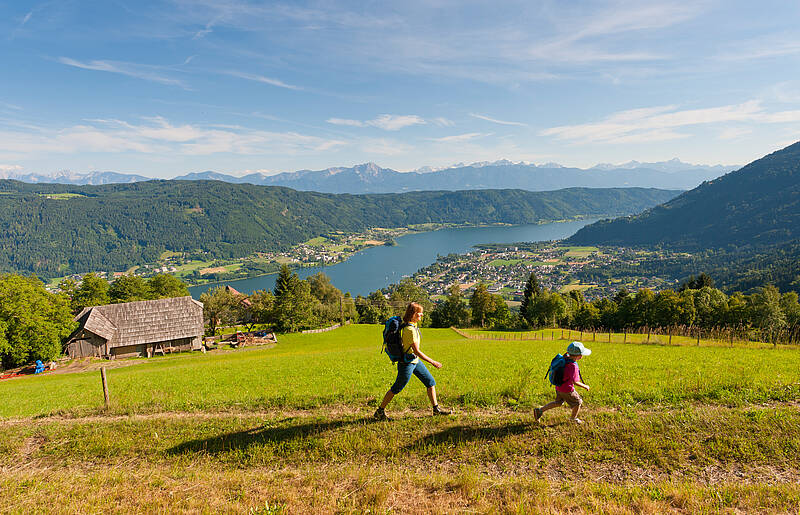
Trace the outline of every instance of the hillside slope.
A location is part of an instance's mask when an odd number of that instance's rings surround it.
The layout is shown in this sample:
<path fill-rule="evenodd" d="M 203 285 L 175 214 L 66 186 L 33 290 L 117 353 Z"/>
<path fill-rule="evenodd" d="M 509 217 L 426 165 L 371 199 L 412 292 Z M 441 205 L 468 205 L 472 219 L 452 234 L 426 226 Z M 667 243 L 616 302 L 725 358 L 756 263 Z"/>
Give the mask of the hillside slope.
<path fill-rule="evenodd" d="M 494 190 L 371 195 L 342 195 L 302 192 L 285 188 L 206 181 L 155 181 L 103 186 L 34 185 L 11 181 L 0 181 L 0 271 L 33 272 L 46 277 L 95 270 L 123 270 L 132 265 L 156 261 L 164 250 L 196 253 L 206 258 L 243 256 L 258 251 L 281 250 L 330 231 L 358 232 L 370 227 L 398 227 L 422 223 L 529 223 L 589 216 L 615 216 L 638 212 L 674 197 L 678 192 L 649 189 L 571 189 L 538 193 L 516 190 Z"/>
<path fill-rule="evenodd" d="M 698 248 L 736 246 L 757 246 L 779 244 L 800 238 L 800 142 L 764 157 L 722 177 L 708 182 L 644 213 L 610 221 L 599 222 L 584 228 L 568 240 L 577 244 L 660 244 L 688 248 Z"/>

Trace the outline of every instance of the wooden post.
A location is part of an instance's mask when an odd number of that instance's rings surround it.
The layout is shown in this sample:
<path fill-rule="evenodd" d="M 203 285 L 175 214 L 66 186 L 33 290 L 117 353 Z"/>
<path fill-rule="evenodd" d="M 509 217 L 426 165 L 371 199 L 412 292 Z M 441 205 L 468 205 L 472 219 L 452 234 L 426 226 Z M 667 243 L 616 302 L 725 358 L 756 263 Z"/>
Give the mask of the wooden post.
<path fill-rule="evenodd" d="M 593 331 L 592 336 L 593 334 L 593 342 L 597 341 L 596 340 L 596 332 Z"/>
<path fill-rule="evenodd" d="M 623 343 L 627 343 L 627 330 L 626 328 L 623 332 L 624 336 Z"/>
<path fill-rule="evenodd" d="M 101 367 L 101 377 L 104 396 L 105 404 L 105 408 L 108 409 L 110 403 L 109 392 L 107 382 L 106 371 L 105 367 Z"/>

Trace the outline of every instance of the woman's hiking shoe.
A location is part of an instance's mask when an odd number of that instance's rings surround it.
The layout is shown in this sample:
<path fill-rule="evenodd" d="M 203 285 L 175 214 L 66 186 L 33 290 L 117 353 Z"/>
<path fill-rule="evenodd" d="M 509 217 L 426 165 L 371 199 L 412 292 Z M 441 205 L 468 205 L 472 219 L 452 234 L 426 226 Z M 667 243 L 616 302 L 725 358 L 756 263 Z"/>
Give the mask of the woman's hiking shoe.
<path fill-rule="evenodd" d="M 382 408 L 378 408 L 375 413 L 374 412 L 373 418 L 378 421 L 388 421 L 390 420 L 388 416 L 386 414 L 384 409 Z"/>
<path fill-rule="evenodd" d="M 542 412 L 541 408 L 534 408 L 534 417 L 537 422 L 539 421 L 543 414 L 543 410 Z"/>
<path fill-rule="evenodd" d="M 444 410 L 440 408 L 438 404 L 435 406 L 433 406 L 433 415 L 450 415 L 451 411 Z"/>
<path fill-rule="evenodd" d="M 584 421 L 578 418 L 571 418 L 570 420 L 574 423 L 578 425 L 584 424 Z"/>

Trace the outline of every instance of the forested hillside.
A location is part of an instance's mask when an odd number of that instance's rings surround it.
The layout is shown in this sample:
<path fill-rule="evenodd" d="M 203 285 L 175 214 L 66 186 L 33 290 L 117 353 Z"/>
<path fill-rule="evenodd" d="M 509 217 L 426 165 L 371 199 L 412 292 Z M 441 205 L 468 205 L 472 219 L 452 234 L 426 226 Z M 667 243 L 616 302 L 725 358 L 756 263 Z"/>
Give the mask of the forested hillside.
<path fill-rule="evenodd" d="M 700 248 L 733 246 L 755 246 L 781 244 L 800 238 L 800 141 L 717 179 L 708 182 L 642 214 L 616 220 L 596 223 L 579 231 L 569 240 L 577 244 L 662 244 L 690 248 Z"/>
<path fill-rule="evenodd" d="M 27 184 L 15 181 L 0 181 L 0 271 L 33 272 L 44 277 L 96 270 L 122 270 L 132 265 L 155 261 L 164 250 L 198 253 L 208 257 L 239 257 L 258 251 L 279 250 L 331 231 L 361 231 L 369 227 L 398 227 L 422 223 L 529 223 L 586 216 L 616 216 L 638 212 L 675 197 L 676 191 L 648 189 L 568 189 L 549 192 L 530 192 L 518 190 L 489 190 L 395 194 L 355 195 L 300 192 L 286 188 L 205 181 L 152 181 L 121 185 L 87 186 L 48 184 Z"/>

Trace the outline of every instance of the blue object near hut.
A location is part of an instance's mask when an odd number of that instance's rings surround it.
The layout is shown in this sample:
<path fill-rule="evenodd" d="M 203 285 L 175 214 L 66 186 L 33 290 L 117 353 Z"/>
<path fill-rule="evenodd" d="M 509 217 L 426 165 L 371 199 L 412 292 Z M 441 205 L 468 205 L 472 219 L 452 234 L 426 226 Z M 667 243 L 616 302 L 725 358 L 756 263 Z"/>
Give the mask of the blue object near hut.
<path fill-rule="evenodd" d="M 34 374 L 38 374 L 43 372 L 45 371 L 45 367 L 42 361 L 40 360 L 36 360 L 36 364 Z"/>

